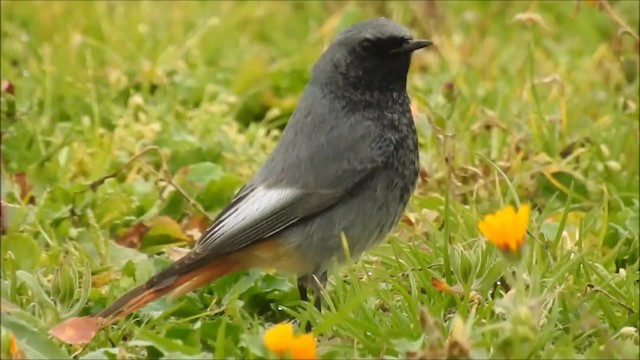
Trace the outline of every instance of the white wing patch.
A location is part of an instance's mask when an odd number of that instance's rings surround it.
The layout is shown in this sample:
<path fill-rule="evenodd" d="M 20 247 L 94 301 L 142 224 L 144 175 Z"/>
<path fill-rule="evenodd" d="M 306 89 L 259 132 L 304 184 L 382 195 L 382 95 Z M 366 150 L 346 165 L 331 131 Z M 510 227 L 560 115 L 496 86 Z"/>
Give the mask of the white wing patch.
<path fill-rule="evenodd" d="M 245 237 L 260 229 L 265 225 L 273 221 L 277 221 L 278 214 L 287 210 L 288 205 L 295 201 L 295 199 L 301 195 L 301 191 L 289 188 L 267 188 L 260 186 L 251 191 L 251 192 L 207 229 L 206 235 L 200 239 L 197 245 L 197 249 L 202 249 L 207 247 L 222 238 L 228 239 L 232 241 L 243 241 L 235 238 L 238 236 Z M 281 224 L 283 225 L 273 231 L 274 233 L 289 224 Z"/>

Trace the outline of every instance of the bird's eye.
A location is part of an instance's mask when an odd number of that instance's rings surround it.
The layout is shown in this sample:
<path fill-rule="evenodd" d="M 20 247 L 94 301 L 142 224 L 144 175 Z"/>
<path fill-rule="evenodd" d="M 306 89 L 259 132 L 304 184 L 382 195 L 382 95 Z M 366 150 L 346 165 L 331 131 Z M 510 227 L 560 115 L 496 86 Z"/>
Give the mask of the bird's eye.
<path fill-rule="evenodd" d="M 361 41 L 358 46 L 361 52 L 365 54 L 369 54 L 373 52 L 374 46 L 372 41 L 368 39 L 365 39 Z"/>

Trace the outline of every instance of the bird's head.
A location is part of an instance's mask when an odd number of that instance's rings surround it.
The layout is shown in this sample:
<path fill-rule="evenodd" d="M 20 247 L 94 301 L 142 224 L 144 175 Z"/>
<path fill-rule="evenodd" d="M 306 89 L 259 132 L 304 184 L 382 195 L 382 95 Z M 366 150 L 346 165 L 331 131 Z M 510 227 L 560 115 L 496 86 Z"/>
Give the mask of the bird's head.
<path fill-rule="evenodd" d="M 430 40 L 414 40 L 408 29 L 386 18 L 377 18 L 357 23 L 338 34 L 314 67 L 313 77 L 315 81 L 343 86 L 353 87 L 357 90 L 362 89 L 382 90 L 386 88 L 406 87 L 406 78 L 410 63 L 411 55 L 414 51 L 428 46 L 432 44 Z"/>

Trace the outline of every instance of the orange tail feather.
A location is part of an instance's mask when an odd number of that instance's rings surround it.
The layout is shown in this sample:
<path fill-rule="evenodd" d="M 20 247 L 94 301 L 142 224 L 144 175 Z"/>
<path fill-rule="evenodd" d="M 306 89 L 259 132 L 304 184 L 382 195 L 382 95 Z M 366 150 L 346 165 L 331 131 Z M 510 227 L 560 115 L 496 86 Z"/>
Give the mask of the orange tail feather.
<path fill-rule="evenodd" d="M 223 259 L 214 263 L 198 267 L 184 274 L 176 276 L 172 274 L 173 266 L 155 276 L 146 283 L 133 289 L 118 299 L 108 307 L 94 316 L 105 319 L 102 328 L 116 322 L 147 304 L 168 293 L 173 292 L 172 298 L 185 294 L 223 276 L 232 272 L 242 270 L 238 263 L 230 259 L 226 261 Z M 162 276 L 163 272 L 168 275 Z"/>
<path fill-rule="evenodd" d="M 214 257 L 210 254 L 191 252 L 154 276 L 144 284 L 137 287 L 125 294 L 95 316 L 104 319 L 103 327 L 114 323 L 154 300 L 168 293 L 174 298 L 196 289 L 227 274 L 252 268 L 271 268 L 285 272 L 304 273 L 310 271 L 309 263 L 295 253 L 291 248 L 283 247 L 274 239 L 253 244 L 234 252 L 221 256 Z"/>

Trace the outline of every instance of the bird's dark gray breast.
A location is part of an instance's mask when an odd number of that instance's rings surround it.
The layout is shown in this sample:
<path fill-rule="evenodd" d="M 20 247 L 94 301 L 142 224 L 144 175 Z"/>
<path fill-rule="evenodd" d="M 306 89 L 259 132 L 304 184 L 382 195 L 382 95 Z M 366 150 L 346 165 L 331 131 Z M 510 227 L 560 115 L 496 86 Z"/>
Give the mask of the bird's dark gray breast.
<path fill-rule="evenodd" d="M 376 121 L 383 133 L 377 136 L 382 136 L 393 143 L 393 150 L 390 157 L 374 175 L 371 180 L 380 189 L 377 193 L 383 206 L 388 208 L 380 212 L 387 214 L 389 221 L 381 225 L 381 236 L 385 236 L 398 221 L 407 204 L 409 199 L 415 188 L 419 170 L 419 160 L 417 136 L 413 118 L 411 113 L 409 99 L 405 91 L 383 95 L 376 100 L 377 106 L 371 109 L 377 109 Z"/>
<path fill-rule="evenodd" d="M 403 90 L 399 91 L 380 93 L 370 97 L 369 106 L 364 106 L 363 117 L 371 119 L 376 125 L 377 132 L 376 136 L 380 138 L 382 143 L 391 143 L 393 147 L 392 155 L 381 167 L 380 172 L 388 174 L 389 182 L 389 190 L 400 194 L 400 201 L 404 207 L 415 187 L 419 170 L 418 140 L 412 114 L 410 108 L 410 102 L 407 93 Z"/>
<path fill-rule="evenodd" d="M 293 245 L 318 269 L 326 268 L 332 258 L 343 258 L 343 250 L 339 234 L 344 233 L 347 239 L 351 256 L 356 257 L 383 239 L 398 222 L 415 187 L 419 168 L 417 136 L 406 93 L 388 93 L 366 106 L 352 109 L 342 108 L 348 111 L 359 111 L 362 121 L 372 121 L 375 125 L 371 135 L 380 146 L 394 146 L 391 155 L 374 170 L 336 205 L 326 210 L 322 216 L 318 216 L 302 221 L 283 233 L 283 240 Z M 299 242 L 294 239 L 304 238 L 304 242 Z"/>

